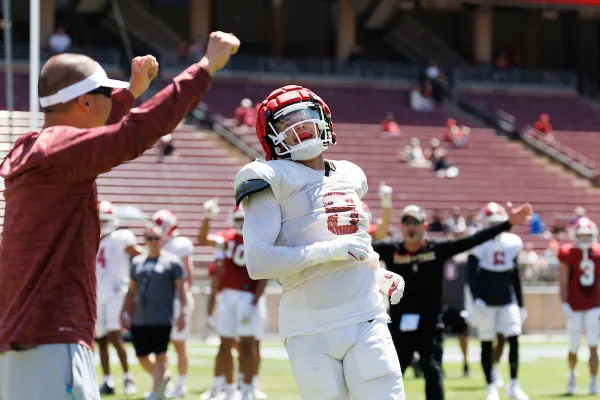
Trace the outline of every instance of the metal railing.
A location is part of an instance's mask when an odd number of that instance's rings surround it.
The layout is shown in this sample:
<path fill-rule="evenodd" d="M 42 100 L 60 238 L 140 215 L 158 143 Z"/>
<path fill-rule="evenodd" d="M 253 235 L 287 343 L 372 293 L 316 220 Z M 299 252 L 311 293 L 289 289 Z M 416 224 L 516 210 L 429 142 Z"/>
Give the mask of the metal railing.
<path fill-rule="evenodd" d="M 75 53 L 84 54 L 92 58 L 102 65 L 117 68 L 121 68 L 121 58 L 120 53 L 117 49 L 113 48 L 81 47 L 74 46 L 69 48 L 69 52 Z M 13 61 L 22 63 L 24 62 L 28 63 L 29 57 L 29 45 L 17 43 L 12 45 Z M 53 53 L 46 50 L 42 49 L 40 53 L 40 58 L 42 62 L 46 61 Z M 4 59 L 5 56 L 3 43 L 0 41 L 0 59 Z"/>
<path fill-rule="evenodd" d="M 460 66 L 453 69 L 453 78 L 454 82 L 471 83 L 486 83 L 507 84 L 505 83 L 528 85 L 539 85 L 577 89 L 577 74 L 572 72 L 529 69 L 519 69 L 501 70 L 486 66 Z"/>
<path fill-rule="evenodd" d="M 576 172 L 583 177 L 593 180 L 596 176 L 596 163 L 587 157 L 575 150 L 562 143 L 555 138 L 547 141 L 539 138 L 545 135 L 531 126 L 527 126 L 522 130 L 521 135 L 522 140 L 535 149 L 546 154 L 555 160 Z"/>
<path fill-rule="evenodd" d="M 419 67 L 411 64 L 361 61 L 356 61 L 349 63 L 344 63 L 329 59 L 280 59 L 265 57 L 239 56 L 232 57 L 224 69 L 219 74 L 224 75 L 234 75 L 238 73 L 245 74 L 249 72 L 272 76 L 310 76 L 343 78 L 371 82 L 405 81 L 412 82 L 417 82 L 419 78 Z M 161 66 L 174 69 L 181 70 L 195 60 L 183 60 L 179 61 L 173 52 L 161 54 Z"/>

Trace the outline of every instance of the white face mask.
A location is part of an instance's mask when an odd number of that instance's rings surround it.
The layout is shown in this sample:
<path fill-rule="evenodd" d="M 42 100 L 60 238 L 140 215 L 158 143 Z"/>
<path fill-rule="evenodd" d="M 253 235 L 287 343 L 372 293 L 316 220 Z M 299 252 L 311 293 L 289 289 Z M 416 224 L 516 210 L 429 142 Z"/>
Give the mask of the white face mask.
<path fill-rule="evenodd" d="M 297 161 L 309 160 L 317 157 L 333 143 L 332 136 L 324 119 L 322 110 L 310 103 L 299 103 L 287 107 L 282 115 L 276 117 L 274 122 L 269 124 L 272 134 L 269 135 L 275 146 L 275 152 L 279 158 L 289 155 L 292 160 Z M 297 144 L 291 145 L 285 141 L 289 138 L 294 138 Z M 307 126 L 312 127 L 304 132 L 298 128 Z M 306 134 L 310 134 L 310 138 L 306 138 Z"/>

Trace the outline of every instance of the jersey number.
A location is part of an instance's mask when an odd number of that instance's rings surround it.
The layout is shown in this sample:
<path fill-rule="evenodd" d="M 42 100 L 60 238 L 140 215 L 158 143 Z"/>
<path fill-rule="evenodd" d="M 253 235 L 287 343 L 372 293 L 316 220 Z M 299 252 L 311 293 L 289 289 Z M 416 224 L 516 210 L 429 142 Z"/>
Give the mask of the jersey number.
<path fill-rule="evenodd" d="M 504 265 L 505 263 L 505 253 L 502 251 L 497 251 L 499 252 L 494 252 L 493 257 L 493 262 L 495 266 L 500 265 Z"/>
<path fill-rule="evenodd" d="M 106 261 L 104 251 L 104 247 L 101 247 L 98 253 L 97 258 L 97 263 L 100 264 L 101 268 L 105 268 L 106 266 Z"/>
<path fill-rule="evenodd" d="M 595 281 L 595 265 L 593 261 L 589 259 L 581 261 L 580 265 L 581 273 L 579 280 L 582 286 L 592 286 Z"/>
<path fill-rule="evenodd" d="M 225 252 L 225 256 L 233 261 L 233 264 L 241 268 L 245 267 L 244 248 L 243 244 L 236 245 L 236 243 L 234 240 L 230 240 L 227 244 L 227 248 Z"/>
<path fill-rule="evenodd" d="M 359 215 L 354 202 L 347 194 L 340 192 L 329 192 L 322 198 L 326 213 L 332 214 L 328 216 L 327 222 L 328 230 L 337 235 L 344 235 L 356 233 L 358 231 Z M 350 217 L 349 224 L 341 225 L 339 223 L 339 215 L 337 214 L 343 212 L 350 212 Z"/>

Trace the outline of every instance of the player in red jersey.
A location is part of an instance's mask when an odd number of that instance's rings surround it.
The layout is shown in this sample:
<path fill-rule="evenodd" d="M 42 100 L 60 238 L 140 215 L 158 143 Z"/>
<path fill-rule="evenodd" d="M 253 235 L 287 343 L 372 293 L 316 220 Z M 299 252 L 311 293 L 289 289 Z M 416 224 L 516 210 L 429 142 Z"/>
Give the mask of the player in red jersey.
<path fill-rule="evenodd" d="M 573 244 L 564 245 L 560 250 L 558 256 L 560 263 L 560 293 L 563 303 L 563 311 L 567 319 L 567 326 L 569 338 L 569 349 L 568 362 L 570 371 L 568 381 L 567 394 L 573 394 L 576 387 L 576 379 L 574 371 L 577 361 L 577 353 L 582 333 L 585 328 L 590 354 L 589 365 L 591 377 L 589 388 L 590 394 L 597 394 L 598 390 L 597 381 L 598 362 L 597 345 L 600 334 L 600 274 L 600 244 L 598 244 L 598 231 L 595 223 L 583 216 L 578 220 L 574 230 Z"/>
<path fill-rule="evenodd" d="M 221 391 L 225 392 L 226 399 L 233 398 L 235 387 L 233 376 L 233 360 L 230 352 L 238 340 L 238 349 L 240 356 L 240 386 L 242 398 L 263 399 L 267 396 L 259 390 L 257 380 L 259 361 L 259 342 L 264 332 L 265 316 L 266 312 L 263 294 L 267 280 L 253 280 L 249 277 L 245 264 L 242 230 L 244 218 L 243 210 L 239 207 L 235 207 L 231 214 L 232 227 L 218 234 L 208 234 L 210 221 L 218 214 L 219 208 L 216 200 L 209 200 L 204 205 L 204 219 L 198 235 L 198 243 L 215 247 L 215 267 L 212 279 L 212 287 L 213 293 L 209 302 L 209 314 L 221 339 L 221 344 L 215 363 L 215 375 L 212 387 L 200 398 L 209 399 L 216 397 Z M 216 302 L 215 291 L 219 291 L 219 301 Z M 217 316 L 213 317 L 215 307 Z"/>

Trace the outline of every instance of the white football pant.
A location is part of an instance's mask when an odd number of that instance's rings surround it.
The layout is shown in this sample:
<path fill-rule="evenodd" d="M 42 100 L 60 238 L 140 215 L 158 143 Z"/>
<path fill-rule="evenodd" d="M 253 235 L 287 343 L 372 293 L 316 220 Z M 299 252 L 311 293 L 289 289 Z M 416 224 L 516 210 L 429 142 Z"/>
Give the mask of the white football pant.
<path fill-rule="evenodd" d="M 572 316 L 568 317 L 566 322 L 568 334 L 568 338 L 569 352 L 576 354 L 578 350 L 583 332 L 585 329 L 588 347 L 595 347 L 597 346 L 600 333 L 600 308 L 595 308 L 585 311 L 575 311 Z"/>
<path fill-rule="evenodd" d="M 303 400 L 346 400 L 350 398 L 354 400 L 404 400 L 405 396 L 400 363 L 386 322 L 379 320 L 373 320 L 320 333 L 296 336 L 286 339 L 285 344 L 294 377 Z"/>
<path fill-rule="evenodd" d="M 520 310 L 517 304 L 513 303 L 505 306 L 487 306 L 479 311 L 477 318 L 477 325 L 479 334 L 479 338 L 483 341 L 494 341 L 498 333 L 508 337 L 521 335 L 522 331 L 522 324 Z"/>

